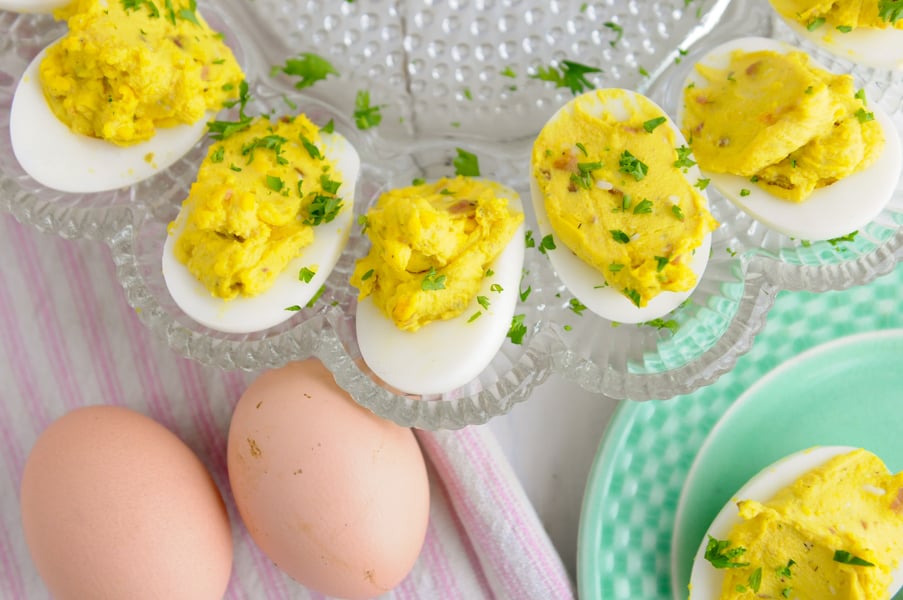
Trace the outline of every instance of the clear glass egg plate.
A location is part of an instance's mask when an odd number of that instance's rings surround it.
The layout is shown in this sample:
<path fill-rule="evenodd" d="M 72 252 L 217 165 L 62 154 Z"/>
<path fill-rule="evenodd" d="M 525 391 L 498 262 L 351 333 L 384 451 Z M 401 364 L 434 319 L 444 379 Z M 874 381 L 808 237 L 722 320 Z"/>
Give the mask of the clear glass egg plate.
<path fill-rule="evenodd" d="M 368 241 L 356 227 L 320 298 L 279 325 L 251 335 L 224 334 L 202 327 L 183 314 L 169 295 L 160 268 L 167 225 L 177 215 L 209 142 L 204 139 L 177 163 L 133 187 L 97 194 L 63 194 L 41 187 L 24 173 L 14 157 L 9 136 L 9 107 L 19 76 L 38 51 L 66 30 L 49 16 L 0 14 L 0 208 L 41 230 L 65 236 L 103 240 L 111 246 L 122 285 L 143 322 L 181 354 L 222 368 L 265 369 L 310 356 L 319 356 L 358 402 L 397 423 L 431 429 L 463 427 L 506 412 L 555 371 L 591 390 L 616 398 L 651 400 L 691 392 L 725 374 L 750 347 L 780 289 L 821 291 L 863 284 L 892 269 L 903 252 L 903 185 L 899 184 L 886 210 L 849 240 L 814 242 L 789 238 L 757 222 L 709 187 L 710 209 L 718 221 L 707 269 L 689 300 L 664 318 L 640 325 L 616 324 L 581 308 L 555 274 L 546 255 L 528 244 L 517 310 L 528 330 L 519 344 L 507 339 L 495 359 L 474 381 L 446 394 L 422 397 L 398 393 L 379 381 L 362 360 L 355 335 L 356 290 L 347 283 L 356 260 L 367 253 Z M 247 75 L 253 98 L 248 114 L 306 112 L 319 125 L 332 119 L 363 159 L 354 212 L 362 215 L 384 190 L 454 173 L 453 161 L 459 149 L 478 155 L 482 176 L 514 188 L 529 208 L 529 159 L 533 139 L 547 119 L 574 94 L 532 75 L 569 59 L 602 69 L 587 78 L 594 87 L 623 87 L 646 93 L 674 117 L 684 80 L 695 59 L 726 40 L 749 35 L 771 37 L 802 46 L 833 72 L 850 72 L 873 104 L 880 105 L 903 132 L 903 76 L 850 65 L 795 39 L 764 2 L 677 0 L 670 2 L 539 2 L 531 0 L 434 0 L 430 2 L 225 0 L 198 4 L 212 27 L 223 31 Z M 339 73 L 300 91 L 291 77 L 270 70 L 304 51 L 329 59 Z M 383 115 L 378 127 L 360 131 L 354 123 L 355 96 L 366 90 Z M 527 207 L 527 230 L 537 231 L 535 219 Z"/>

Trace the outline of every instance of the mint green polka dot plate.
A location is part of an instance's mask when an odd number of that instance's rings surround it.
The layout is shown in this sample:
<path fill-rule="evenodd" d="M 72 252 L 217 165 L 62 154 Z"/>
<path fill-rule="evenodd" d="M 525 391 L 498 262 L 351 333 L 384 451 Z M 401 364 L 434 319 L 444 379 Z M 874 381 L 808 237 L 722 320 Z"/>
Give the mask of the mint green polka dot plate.
<path fill-rule="evenodd" d="M 749 477 L 780 457 L 808 446 L 831 444 L 861 446 L 879 454 L 893 471 L 903 470 L 903 335 L 903 266 L 862 288 L 819 294 L 785 292 L 778 296 L 768 323 L 749 353 L 740 359 L 734 369 L 711 386 L 666 401 L 624 402 L 617 410 L 602 441 L 588 479 L 581 516 L 578 543 L 578 586 L 581 599 L 685 599 L 693 556 L 712 518 Z"/>

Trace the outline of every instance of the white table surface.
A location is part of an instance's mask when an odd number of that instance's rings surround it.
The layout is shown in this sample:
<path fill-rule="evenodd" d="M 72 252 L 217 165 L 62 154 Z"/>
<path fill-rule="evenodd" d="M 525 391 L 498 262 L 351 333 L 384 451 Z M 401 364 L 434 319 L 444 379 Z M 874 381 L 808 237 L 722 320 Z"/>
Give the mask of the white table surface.
<path fill-rule="evenodd" d="M 554 375 L 535 391 L 532 397 L 514 407 L 508 414 L 491 420 L 487 425 L 496 436 L 558 551 L 572 579 L 576 581 L 577 540 L 580 511 L 587 478 L 598 447 L 617 402 L 609 398 L 588 392 L 559 376 Z"/>

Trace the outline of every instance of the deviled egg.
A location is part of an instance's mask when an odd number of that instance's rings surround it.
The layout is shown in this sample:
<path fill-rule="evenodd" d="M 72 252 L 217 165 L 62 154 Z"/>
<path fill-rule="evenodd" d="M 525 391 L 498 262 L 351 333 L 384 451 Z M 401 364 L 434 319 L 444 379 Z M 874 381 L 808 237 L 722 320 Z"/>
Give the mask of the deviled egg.
<path fill-rule="evenodd" d="M 786 44 L 765 38 L 743 38 L 721 45 L 702 57 L 687 79 L 680 121 L 704 175 L 729 200 L 764 224 L 789 236 L 813 241 L 842 237 L 872 221 L 886 206 L 899 182 L 903 158 L 899 134 L 887 114 L 878 107 L 867 104 L 864 91 L 855 89 L 851 75 L 833 75 L 812 62 L 806 54 Z"/>
<path fill-rule="evenodd" d="M 176 304 L 191 318 L 210 329 L 230 333 L 247 333 L 267 329 L 289 318 L 313 299 L 328 277 L 345 247 L 351 227 L 355 187 L 360 169 L 360 158 L 345 138 L 335 132 L 318 129 L 305 115 L 271 120 L 264 116 L 247 123 L 236 122 L 237 131 L 225 132 L 211 146 L 179 214 L 170 227 L 163 251 L 162 270 L 167 287 Z"/>
<path fill-rule="evenodd" d="M 718 226 L 708 211 L 705 192 L 693 185 L 701 178 L 681 133 L 661 108 L 641 94 L 619 89 L 605 89 L 586 93 L 563 106 L 545 125 L 533 145 L 530 183 L 533 203 L 540 232 L 553 240 L 547 253 L 562 282 L 585 306 L 603 318 L 623 323 L 639 323 L 659 318 L 678 307 L 693 292 L 708 262 L 712 231 Z"/>
<path fill-rule="evenodd" d="M 130 7 L 126 3 L 78 0 L 67 10 L 69 33 L 34 57 L 17 85 L 10 112 L 10 133 L 14 154 L 25 172 L 43 186 L 64 192 L 85 193 L 104 191 L 134 184 L 177 161 L 203 137 L 207 121 L 227 102 L 238 98 L 244 74 L 219 33 L 211 30 L 190 0 L 167 1 L 165 9 L 148 2 Z"/>
<path fill-rule="evenodd" d="M 737 598 L 892 598 L 903 585 L 903 474 L 892 475 L 879 458 L 865 450 L 842 446 L 829 446 L 808 449 L 786 457 L 763 470 L 739 490 L 713 521 L 694 559 L 689 596 L 694 600 Z"/>
<path fill-rule="evenodd" d="M 366 214 L 365 230 L 372 243 L 369 254 L 358 261 L 350 283 L 361 290 L 356 315 L 356 332 L 362 358 L 377 376 L 392 387 L 410 394 L 441 394 L 463 386 L 479 375 L 494 358 L 511 327 L 518 298 L 524 255 L 524 218 L 519 196 L 512 190 L 494 182 L 460 176 L 387 191 Z"/>
<path fill-rule="evenodd" d="M 817 2 L 798 0 L 769 0 L 772 6 L 778 14 L 798 36 L 809 41 L 841 58 L 880 69 L 903 70 L 903 6 L 896 0 L 867 0 L 863 1 L 837 0 L 830 2 Z"/>

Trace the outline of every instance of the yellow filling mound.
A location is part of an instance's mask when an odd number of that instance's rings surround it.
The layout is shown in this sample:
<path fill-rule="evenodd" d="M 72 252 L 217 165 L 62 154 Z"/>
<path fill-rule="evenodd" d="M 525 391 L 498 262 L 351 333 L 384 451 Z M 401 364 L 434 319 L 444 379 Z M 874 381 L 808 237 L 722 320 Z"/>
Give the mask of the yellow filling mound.
<path fill-rule="evenodd" d="M 75 132 L 126 146 L 150 139 L 158 128 L 198 122 L 209 110 L 218 111 L 226 100 L 237 97 L 243 74 L 231 51 L 218 33 L 212 31 L 195 8 L 193 0 L 173 0 L 169 2 L 134 2 L 135 8 L 126 9 L 123 1 L 79 0 L 57 14 L 68 18 L 69 33 L 50 48 L 40 66 L 40 77 L 46 98 L 55 115 Z"/>
<path fill-rule="evenodd" d="M 382 195 L 367 214 L 367 232 L 372 244 L 369 254 L 358 261 L 350 282 L 360 290 L 360 300 L 370 295 L 375 303 L 401 330 L 414 331 L 431 321 L 455 318 L 462 313 L 475 297 L 488 268 L 502 252 L 523 220 L 523 213 L 512 209 L 507 191 L 497 183 L 460 177 L 392 190 Z"/>

